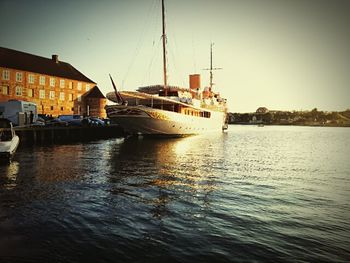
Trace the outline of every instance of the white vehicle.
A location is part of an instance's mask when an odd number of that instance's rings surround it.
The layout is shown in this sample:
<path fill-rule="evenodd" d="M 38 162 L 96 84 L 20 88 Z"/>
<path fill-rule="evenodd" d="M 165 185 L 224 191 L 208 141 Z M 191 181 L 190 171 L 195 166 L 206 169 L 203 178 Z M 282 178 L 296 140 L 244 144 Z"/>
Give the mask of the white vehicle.
<path fill-rule="evenodd" d="M 10 100 L 6 102 L 0 102 L 0 118 L 4 118 L 10 120 L 14 126 L 19 126 L 28 125 L 32 123 L 36 122 L 38 116 L 37 113 L 37 107 L 35 103 L 25 101 L 15 100 Z"/>

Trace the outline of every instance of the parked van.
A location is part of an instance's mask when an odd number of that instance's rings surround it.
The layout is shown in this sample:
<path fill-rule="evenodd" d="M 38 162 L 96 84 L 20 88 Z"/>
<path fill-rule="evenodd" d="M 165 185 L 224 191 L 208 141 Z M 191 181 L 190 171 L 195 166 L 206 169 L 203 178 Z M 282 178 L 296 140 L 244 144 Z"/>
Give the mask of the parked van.
<path fill-rule="evenodd" d="M 6 102 L 0 102 L 0 118 L 5 118 L 11 121 L 14 126 L 19 126 L 28 125 L 32 123 L 36 122 L 38 116 L 37 115 L 37 107 L 35 103 L 25 101 L 15 100 L 10 100 Z"/>

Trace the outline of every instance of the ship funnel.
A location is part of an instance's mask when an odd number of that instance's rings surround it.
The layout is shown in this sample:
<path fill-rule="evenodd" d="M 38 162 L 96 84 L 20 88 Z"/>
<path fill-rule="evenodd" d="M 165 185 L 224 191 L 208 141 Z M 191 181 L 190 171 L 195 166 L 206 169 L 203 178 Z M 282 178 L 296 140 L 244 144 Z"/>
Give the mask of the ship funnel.
<path fill-rule="evenodd" d="M 193 75 L 189 75 L 189 83 L 190 89 L 197 90 L 201 88 L 200 78 L 200 74 L 191 74 Z"/>

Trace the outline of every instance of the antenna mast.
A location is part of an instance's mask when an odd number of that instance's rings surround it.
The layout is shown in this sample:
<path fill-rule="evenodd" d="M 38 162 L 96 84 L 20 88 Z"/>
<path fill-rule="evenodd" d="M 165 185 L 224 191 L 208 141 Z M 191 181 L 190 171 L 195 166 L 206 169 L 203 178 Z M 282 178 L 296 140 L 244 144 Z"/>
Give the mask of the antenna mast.
<path fill-rule="evenodd" d="M 214 84 L 213 81 L 213 70 L 219 70 L 223 68 L 213 68 L 213 63 L 212 48 L 214 45 L 214 43 L 211 43 L 210 48 L 210 68 L 208 69 L 204 69 L 206 70 L 210 70 L 210 89 L 211 91 Z"/>
<path fill-rule="evenodd" d="M 165 13 L 164 0 L 162 0 L 162 33 L 163 51 L 163 68 L 164 86 L 165 96 L 167 96 L 167 67 L 166 62 L 167 64 L 166 53 L 166 40 L 165 23 Z"/>

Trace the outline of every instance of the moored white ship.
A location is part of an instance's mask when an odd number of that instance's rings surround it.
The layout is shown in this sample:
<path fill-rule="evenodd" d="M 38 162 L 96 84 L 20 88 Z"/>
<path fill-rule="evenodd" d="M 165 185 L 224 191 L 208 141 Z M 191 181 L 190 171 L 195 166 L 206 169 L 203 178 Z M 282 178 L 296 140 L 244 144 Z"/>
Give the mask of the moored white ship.
<path fill-rule="evenodd" d="M 107 115 L 111 119 L 113 123 L 119 124 L 127 133 L 134 134 L 148 134 L 171 135 L 184 135 L 197 134 L 215 131 L 221 131 L 227 128 L 226 117 L 226 101 L 218 96 L 218 94 L 213 94 L 211 98 L 202 99 L 189 97 L 192 92 L 177 88 L 169 88 L 168 94 L 175 95 L 165 97 L 161 95 L 165 92 L 162 90 L 156 95 L 138 91 L 134 92 L 129 91 L 121 92 L 120 93 L 124 100 L 128 102 L 126 106 L 124 103 L 106 106 Z M 107 94 L 108 100 L 117 101 L 117 96 L 113 91 Z M 182 96 L 178 95 L 181 92 Z"/>
<path fill-rule="evenodd" d="M 213 83 L 212 48 L 213 44 L 211 44 L 210 75 L 210 86 L 201 91 L 200 84 L 200 74 L 190 75 L 190 88 L 184 88 L 167 85 L 166 52 L 166 43 L 164 9 L 164 0 L 162 0 L 163 44 L 163 60 L 164 84 L 139 88 L 137 91 L 122 91 L 118 92 L 111 77 L 111 80 L 115 91 L 107 94 L 107 99 L 117 103 L 116 105 L 110 105 L 106 106 L 107 115 L 111 120 L 111 122 L 120 125 L 128 134 L 163 135 L 177 136 L 206 133 L 206 132 L 221 131 L 227 129 L 227 112 L 226 99 L 220 97 L 219 93 L 213 92 Z"/>

